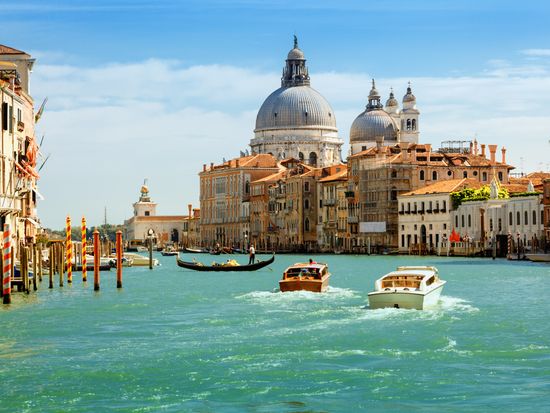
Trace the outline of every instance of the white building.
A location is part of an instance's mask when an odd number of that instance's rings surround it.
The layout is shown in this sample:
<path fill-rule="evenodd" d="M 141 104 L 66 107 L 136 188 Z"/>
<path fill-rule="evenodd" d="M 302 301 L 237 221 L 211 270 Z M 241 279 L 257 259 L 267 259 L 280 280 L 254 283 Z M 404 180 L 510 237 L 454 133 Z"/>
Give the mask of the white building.
<path fill-rule="evenodd" d="M 164 216 L 156 214 L 157 203 L 151 201 L 149 194 L 148 187 L 144 185 L 141 188 L 141 194 L 138 202 L 133 203 L 133 208 L 134 216 L 124 221 L 124 238 L 128 241 L 130 246 L 141 245 L 145 245 L 150 230 L 152 230 L 153 237 L 155 244 L 162 246 L 168 243 L 180 244 L 181 245 L 185 244 L 189 221 L 188 216 Z"/>
<path fill-rule="evenodd" d="M 452 206 L 450 194 L 465 188 L 480 188 L 482 183 L 473 179 L 456 179 L 439 182 L 398 196 L 399 213 L 398 224 L 399 251 L 403 253 L 409 252 L 413 249 L 417 252 L 419 248 L 424 252 L 435 251 L 440 246 L 440 242 L 448 239 L 452 230 Z"/>
<path fill-rule="evenodd" d="M 338 136 L 335 114 L 327 100 L 318 92 L 310 86 L 310 78 L 304 53 L 298 48 L 296 36 L 294 42 L 294 47 L 288 54 L 281 80 L 281 87 L 268 96 L 262 105 L 257 115 L 254 137 L 249 143 L 253 153 L 270 153 L 279 160 L 295 158 L 313 166 L 322 167 L 340 163 L 341 159 L 341 147 L 344 143 Z"/>

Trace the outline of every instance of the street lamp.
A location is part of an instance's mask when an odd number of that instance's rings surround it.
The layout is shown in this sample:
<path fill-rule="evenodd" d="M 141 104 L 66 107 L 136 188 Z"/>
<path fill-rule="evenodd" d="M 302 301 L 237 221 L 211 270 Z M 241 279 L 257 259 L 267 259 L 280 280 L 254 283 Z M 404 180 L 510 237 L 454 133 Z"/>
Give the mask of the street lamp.
<path fill-rule="evenodd" d="M 149 269 L 152 270 L 153 268 L 153 259 L 152 255 L 153 247 L 153 239 L 154 231 L 151 227 L 148 231 L 149 251 Z"/>
<path fill-rule="evenodd" d="M 243 249 L 248 250 L 248 246 L 247 241 L 248 236 L 246 232 L 244 234 L 244 244 Z"/>

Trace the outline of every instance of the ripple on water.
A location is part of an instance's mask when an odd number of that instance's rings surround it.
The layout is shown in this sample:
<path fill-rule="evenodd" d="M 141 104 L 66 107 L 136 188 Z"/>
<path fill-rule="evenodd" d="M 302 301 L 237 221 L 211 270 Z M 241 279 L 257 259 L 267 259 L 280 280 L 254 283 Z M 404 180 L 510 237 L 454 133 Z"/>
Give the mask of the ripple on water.
<path fill-rule="evenodd" d="M 276 291 L 255 291 L 238 296 L 235 297 L 238 299 L 242 299 L 262 304 L 277 304 L 310 301 L 334 300 L 354 298 L 359 297 L 358 293 L 354 290 L 329 286 L 323 294 L 306 291 L 300 291 L 282 292 L 278 290 Z"/>

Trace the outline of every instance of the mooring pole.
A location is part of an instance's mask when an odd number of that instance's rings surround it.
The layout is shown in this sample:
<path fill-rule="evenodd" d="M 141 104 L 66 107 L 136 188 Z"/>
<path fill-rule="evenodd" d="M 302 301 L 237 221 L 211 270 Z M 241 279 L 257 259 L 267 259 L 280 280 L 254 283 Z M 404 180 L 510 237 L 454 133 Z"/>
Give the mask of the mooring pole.
<path fill-rule="evenodd" d="M 2 285 L 3 297 L 3 304 L 11 304 L 11 239 L 10 228 L 9 224 L 4 224 L 3 241 L 3 281 Z"/>
<path fill-rule="evenodd" d="M 87 236 L 86 221 L 85 217 L 82 217 L 81 224 L 81 230 L 82 250 L 81 254 L 82 272 L 82 281 L 85 282 L 87 281 L 87 265 L 86 248 Z"/>
<path fill-rule="evenodd" d="M 100 276 L 99 272 L 100 268 L 100 250 L 99 231 L 96 229 L 93 234 L 94 252 L 94 291 L 99 291 L 100 287 Z"/>
<path fill-rule="evenodd" d="M 116 232 L 116 246 L 117 268 L 117 288 L 122 288 L 122 259 L 123 255 L 122 248 L 122 233 L 120 230 Z"/>

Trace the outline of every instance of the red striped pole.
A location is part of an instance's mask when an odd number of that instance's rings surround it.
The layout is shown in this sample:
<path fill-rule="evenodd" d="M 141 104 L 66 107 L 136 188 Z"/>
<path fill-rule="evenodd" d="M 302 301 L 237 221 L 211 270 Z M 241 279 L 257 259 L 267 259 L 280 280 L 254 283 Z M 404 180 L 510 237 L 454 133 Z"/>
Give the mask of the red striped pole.
<path fill-rule="evenodd" d="M 70 216 L 67 216 L 66 221 L 66 255 L 67 277 L 67 282 L 72 284 L 72 251 L 71 228 L 71 221 Z"/>
<path fill-rule="evenodd" d="M 116 232 L 116 246 L 117 268 L 117 288 L 122 288 L 122 259 L 123 255 L 122 250 L 122 233 L 120 230 Z"/>
<path fill-rule="evenodd" d="M 3 241 L 3 294 L 3 304 L 11 304 L 11 240 L 10 228 L 9 224 L 4 224 Z"/>
<path fill-rule="evenodd" d="M 85 217 L 82 217 L 81 225 L 82 237 L 82 261 L 81 259 L 82 267 L 82 281 L 85 282 L 87 281 L 87 265 L 86 250 L 87 242 L 86 233 L 87 235 L 86 226 L 86 221 Z"/>
<path fill-rule="evenodd" d="M 100 268 L 100 254 L 99 235 L 99 231 L 96 229 L 93 234 L 94 256 L 94 290 L 99 292 L 100 286 L 100 276 L 99 272 Z"/>

